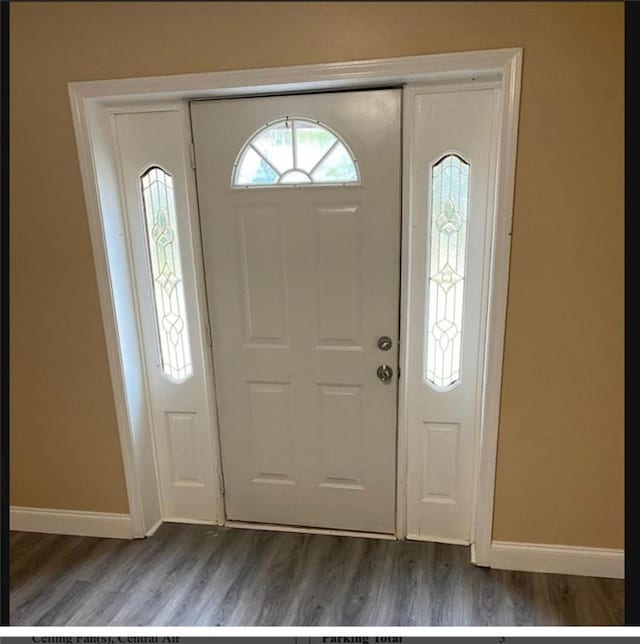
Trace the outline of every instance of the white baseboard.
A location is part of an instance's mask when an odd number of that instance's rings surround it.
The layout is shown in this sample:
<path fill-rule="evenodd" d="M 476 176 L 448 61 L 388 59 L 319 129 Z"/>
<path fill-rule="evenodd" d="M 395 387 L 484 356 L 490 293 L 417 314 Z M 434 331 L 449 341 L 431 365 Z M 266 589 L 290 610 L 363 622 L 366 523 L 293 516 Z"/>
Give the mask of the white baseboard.
<path fill-rule="evenodd" d="M 10 510 L 10 529 L 17 531 L 70 535 L 128 539 L 132 539 L 131 517 L 127 514 L 108 513 L 36 508 L 12 506 Z"/>
<path fill-rule="evenodd" d="M 498 569 L 552 573 L 615 578 L 624 578 L 624 550 L 523 543 L 493 541 L 490 548 L 489 559 L 489 567 Z"/>
<path fill-rule="evenodd" d="M 512 570 L 616 578 L 624 578 L 624 550 L 494 541 L 490 548 L 488 565 L 492 568 Z M 106 513 L 20 507 L 14 506 L 10 508 L 10 529 L 17 531 L 127 539 L 132 539 L 131 518 L 126 514 Z M 226 522 L 231 527 L 325 533 L 393 539 L 392 535 L 373 535 L 338 531 L 298 529 L 233 522 Z M 162 521 L 149 530 L 148 536 L 154 533 Z M 407 536 L 411 540 L 417 537 Z"/>
<path fill-rule="evenodd" d="M 161 518 L 146 532 L 145 537 L 150 537 L 154 535 L 155 533 L 163 523 L 165 521 Z"/>
<path fill-rule="evenodd" d="M 183 524 L 198 525 L 219 525 L 216 520 L 211 520 L 199 519 L 176 517 L 163 517 L 162 522 Z"/>

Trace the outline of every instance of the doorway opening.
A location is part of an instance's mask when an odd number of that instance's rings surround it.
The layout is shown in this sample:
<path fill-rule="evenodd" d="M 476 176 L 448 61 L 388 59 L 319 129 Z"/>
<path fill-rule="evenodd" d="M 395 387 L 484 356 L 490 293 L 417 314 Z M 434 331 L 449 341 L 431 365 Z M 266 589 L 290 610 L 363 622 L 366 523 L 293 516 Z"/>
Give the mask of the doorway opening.
<path fill-rule="evenodd" d="M 145 536 L 163 521 L 290 523 L 327 530 L 470 543 L 477 564 L 487 560 L 490 543 L 518 105 L 521 49 L 384 60 L 276 69 L 70 84 L 70 89 L 120 429 L 134 537 Z M 205 116 L 243 95 L 367 89 L 379 84 L 402 84 L 403 88 L 247 99 L 244 123 Z M 162 275 L 167 238 L 149 232 L 171 223 L 171 198 L 175 210 L 173 270 Z M 308 427 L 324 427 L 324 445 L 313 432 L 286 440 L 288 418 L 309 417 Z M 377 100 L 377 121 L 365 122 L 372 108 L 352 107 L 374 95 L 394 96 L 391 107 Z M 231 482 L 225 451 L 243 467 L 252 462 L 242 485 Z M 325 146 L 326 159 L 309 160 L 314 150 L 297 148 L 293 136 Z M 182 362 L 167 358 L 178 335 L 176 315 L 183 320 Z M 292 139 L 290 163 L 266 143 L 288 138 Z M 355 513 L 350 503 L 368 489 L 378 501 Z M 370 464 L 358 470 L 353 456 L 371 447 Z M 149 243 L 166 244 L 155 269 Z M 308 109 L 283 107 L 283 101 L 308 101 Z M 243 398 L 232 395 L 234 379 L 245 384 Z M 289 499 L 305 486 L 317 496 Z M 282 103 L 273 113 L 254 106 Z M 259 498 L 259 487 L 269 489 L 269 502 Z M 377 343 L 385 338 L 392 344 L 387 354 Z M 250 347 L 264 358 L 252 365 Z M 208 139 L 207 132 L 223 123 L 218 135 Z M 255 417 L 264 427 L 251 435 Z M 163 287 L 166 307 L 160 320 Z M 331 111 L 332 100 L 345 104 Z"/>

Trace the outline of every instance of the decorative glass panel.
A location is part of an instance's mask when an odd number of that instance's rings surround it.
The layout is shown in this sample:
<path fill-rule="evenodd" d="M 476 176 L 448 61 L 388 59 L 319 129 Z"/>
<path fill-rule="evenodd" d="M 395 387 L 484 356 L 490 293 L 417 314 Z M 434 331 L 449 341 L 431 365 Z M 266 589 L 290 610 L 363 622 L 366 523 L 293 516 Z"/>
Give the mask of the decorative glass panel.
<path fill-rule="evenodd" d="M 325 125 L 303 118 L 292 119 L 285 117 L 274 122 L 268 123 L 245 144 L 234 167 L 233 185 L 239 187 L 277 185 L 330 184 L 352 184 L 360 181 L 356 161 L 345 143 Z"/>
<path fill-rule="evenodd" d="M 469 184 L 469 164 L 456 155 L 451 154 L 444 157 L 433 166 L 431 180 L 431 222 L 429 234 L 430 244 L 430 259 L 428 268 L 427 315 L 424 367 L 424 378 L 437 389 L 445 389 L 454 385 L 460 378 L 464 287 L 465 273 L 468 200 Z"/>
<path fill-rule="evenodd" d="M 193 374 L 190 346 L 186 321 L 186 311 L 184 289 L 177 234 L 177 223 L 172 176 L 157 167 L 152 167 L 141 178 L 142 192 L 153 283 L 156 320 L 160 345 L 162 372 L 170 380 L 177 383 L 187 380 Z"/>

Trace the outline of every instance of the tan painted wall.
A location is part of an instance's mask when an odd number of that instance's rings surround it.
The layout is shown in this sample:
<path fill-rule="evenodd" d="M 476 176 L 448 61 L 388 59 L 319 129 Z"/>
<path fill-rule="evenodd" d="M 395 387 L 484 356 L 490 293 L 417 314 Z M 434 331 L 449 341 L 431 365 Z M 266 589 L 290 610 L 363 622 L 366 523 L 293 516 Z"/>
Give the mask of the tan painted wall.
<path fill-rule="evenodd" d="M 11 496 L 15 505 L 126 512 L 127 501 L 93 266 L 66 87 L 68 81 L 171 74 L 519 46 L 525 51 L 510 290 L 500 431 L 494 537 L 503 540 L 613 547 L 623 546 L 623 8 L 621 4 L 527 3 L 282 3 L 175 3 L 12 3 L 11 12 L 12 364 Z"/>

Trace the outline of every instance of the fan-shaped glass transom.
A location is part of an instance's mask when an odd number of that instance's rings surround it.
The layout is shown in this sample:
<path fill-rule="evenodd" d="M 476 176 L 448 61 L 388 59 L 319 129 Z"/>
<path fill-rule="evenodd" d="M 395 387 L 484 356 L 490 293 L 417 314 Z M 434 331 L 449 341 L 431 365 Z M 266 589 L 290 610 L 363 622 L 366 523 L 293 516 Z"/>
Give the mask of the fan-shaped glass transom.
<path fill-rule="evenodd" d="M 316 184 L 327 185 L 358 184 L 360 179 L 357 163 L 345 142 L 334 132 L 320 122 L 302 118 L 290 118 L 286 117 L 266 124 L 245 144 L 238 157 L 233 174 L 233 185 L 237 187 L 249 187 L 283 185 L 301 185 Z"/>

